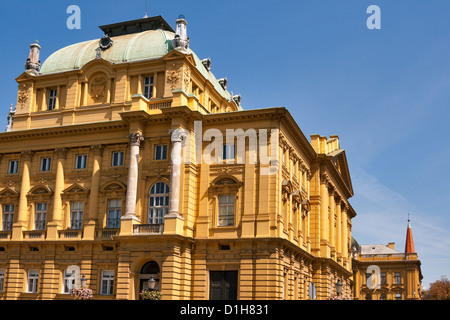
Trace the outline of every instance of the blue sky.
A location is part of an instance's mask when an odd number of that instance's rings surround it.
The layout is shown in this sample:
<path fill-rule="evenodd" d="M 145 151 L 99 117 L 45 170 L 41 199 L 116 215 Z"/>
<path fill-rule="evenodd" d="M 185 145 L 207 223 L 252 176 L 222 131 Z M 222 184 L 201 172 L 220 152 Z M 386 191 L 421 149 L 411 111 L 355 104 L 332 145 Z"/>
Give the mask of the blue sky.
<path fill-rule="evenodd" d="M 174 27 L 179 13 L 186 16 L 191 47 L 200 58 L 212 58 L 212 72 L 219 78 L 227 76 L 229 90 L 241 95 L 244 109 L 284 106 L 288 108 L 307 137 L 312 134 L 339 135 L 342 147 L 346 150 L 356 196 L 350 200 L 358 215 L 353 221 L 353 235 L 360 244 L 386 244 L 394 241 L 399 251 L 404 249 L 408 213 L 410 214 L 416 250 L 422 263 L 425 286 L 445 275 L 450 276 L 450 169 L 450 145 L 446 136 L 446 125 L 450 118 L 450 58 L 450 2 L 442 0 L 289 0 L 230 0 L 224 1 L 190 0 L 150 0 L 148 16 L 161 15 Z M 146 0 L 110 1 L 42 1 L 0 1 L 0 26 L 2 30 L 0 93 L 0 130 L 5 129 L 8 107 L 16 101 L 17 85 L 14 79 L 22 73 L 31 41 L 40 40 L 42 62 L 54 51 L 77 42 L 100 38 L 103 34 L 97 26 L 144 17 Z M 81 7 L 81 30 L 68 30 L 65 24 L 69 16 L 65 11 L 70 4 Z M 374 4 L 381 8 L 381 30 L 370 30 L 366 27 L 367 7 Z"/>

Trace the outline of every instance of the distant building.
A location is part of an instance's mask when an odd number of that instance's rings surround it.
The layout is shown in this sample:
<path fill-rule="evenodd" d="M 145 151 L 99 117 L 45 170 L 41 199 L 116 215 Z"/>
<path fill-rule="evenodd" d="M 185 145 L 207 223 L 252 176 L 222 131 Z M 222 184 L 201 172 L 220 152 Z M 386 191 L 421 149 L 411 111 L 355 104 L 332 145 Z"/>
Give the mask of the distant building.
<path fill-rule="evenodd" d="M 387 245 L 359 245 L 355 240 L 353 243 L 353 265 L 355 290 L 354 297 L 361 300 L 418 300 L 422 298 L 422 280 L 421 263 L 416 252 L 414 250 L 412 232 L 409 219 L 408 222 L 407 233 L 404 252 L 396 251 L 394 242 Z"/>

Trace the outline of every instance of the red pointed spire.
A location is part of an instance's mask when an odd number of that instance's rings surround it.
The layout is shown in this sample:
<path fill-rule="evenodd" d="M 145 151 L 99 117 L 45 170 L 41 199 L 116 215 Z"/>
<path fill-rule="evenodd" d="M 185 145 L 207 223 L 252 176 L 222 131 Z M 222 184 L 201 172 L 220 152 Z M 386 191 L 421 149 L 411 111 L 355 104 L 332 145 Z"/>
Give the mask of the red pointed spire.
<path fill-rule="evenodd" d="M 405 253 L 415 253 L 413 239 L 411 227 L 410 222 L 410 221 L 408 218 L 408 223 L 407 230 L 405 248 Z"/>

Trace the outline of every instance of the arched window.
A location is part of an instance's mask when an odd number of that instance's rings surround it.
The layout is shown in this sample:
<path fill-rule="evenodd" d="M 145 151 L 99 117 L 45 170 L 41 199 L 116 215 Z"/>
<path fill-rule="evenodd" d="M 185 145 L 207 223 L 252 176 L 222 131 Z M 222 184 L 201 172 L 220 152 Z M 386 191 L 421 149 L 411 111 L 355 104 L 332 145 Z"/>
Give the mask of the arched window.
<path fill-rule="evenodd" d="M 402 300 L 402 297 L 400 293 L 397 293 L 395 296 L 395 300 Z"/>
<path fill-rule="evenodd" d="M 148 216 L 148 224 L 163 224 L 165 215 L 168 213 L 169 195 L 169 188 L 167 184 L 163 182 L 156 182 L 150 189 L 149 201 Z"/>

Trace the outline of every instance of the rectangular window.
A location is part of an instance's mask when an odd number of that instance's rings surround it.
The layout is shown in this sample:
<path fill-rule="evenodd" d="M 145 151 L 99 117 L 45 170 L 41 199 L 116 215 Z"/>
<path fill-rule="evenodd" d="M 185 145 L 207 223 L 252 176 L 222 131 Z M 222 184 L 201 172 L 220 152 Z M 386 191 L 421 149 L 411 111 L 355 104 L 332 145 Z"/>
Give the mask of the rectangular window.
<path fill-rule="evenodd" d="M 39 270 L 29 270 L 28 273 L 27 288 L 27 292 L 30 293 L 37 293 L 38 285 L 39 274 Z"/>
<path fill-rule="evenodd" d="M 14 210 L 14 205 L 10 204 L 5 204 L 3 208 L 3 223 L 2 230 L 5 231 L 12 231 L 13 218 Z"/>
<path fill-rule="evenodd" d="M 384 272 L 383 271 L 380 275 L 380 280 L 381 284 L 386 284 L 386 273 Z"/>
<path fill-rule="evenodd" d="M 153 94 L 153 90 L 154 84 L 153 86 L 154 80 L 154 78 L 152 77 L 145 77 L 144 80 L 144 87 L 143 94 L 144 92 L 144 97 L 148 99 L 152 98 Z"/>
<path fill-rule="evenodd" d="M 234 225 L 235 205 L 235 196 L 233 195 L 219 195 L 219 204 L 218 221 L 218 225 L 221 226 L 230 226 Z"/>
<path fill-rule="evenodd" d="M 76 169 L 86 169 L 87 157 L 87 155 L 77 155 L 76 158 Z"/>
<path fill-rule="evenodd" d="M 101 295 L 111 295 L 113 294 L 114 282 L 114 271 L 108 271 L 110 270 L 106 271 L 102 271 L 101 278 Z"/>
<path fill-rule="evenodd" d="M 397 284 L 401 284 L 401 276 L 400 272 L 396 272 L 395 275 L 394 280 L 396 285 Z"/>
<path fill-rule="evenodd" d="M 0 292 L 3 292 L 4 290 L 4 270 L 2 269 L 0 269 Z"/>
<path fill-rule="evenodd" d="M 47 203 L 37 203 L 35 209 L 35 222 L 34 229 L 37 230 L 45 230 L 46 224 L 46 223 Z"/>
<path fill-rule="evenodd" d="M 78 202 L 72 202 L 71 205 L 71 220 L 70 229 L 80 230 L 82 227 L 83 207 L 84 203 L 82 202 L 76 201 Z"/>
<path fill-rule="evenodd" d="M 49 90 L 48 108 L 48 110 L 54 110 L 56 106 L 57 92 L 56 88 L 51 90 Z"/>
<path fill-rule="evenodd" d="M 18 167 L 19 161 L 17 160 L 11 160 L 10 162 L 9 160 L 8 173 L 9 174 L 17 174 L 18 172 Z"/>
<path fill-rule="evenodd" d="M 228 145 L 224 144 L 223 146 L 223 150 L 222 159 L 225 160 L 231 159 L 235 159 L 235 146 L 234 144 L 230 144 Z"/>
<path fill-rule="evenodd" d="M 124 153 L 122 152 L 113 152 L 112 159 L 112 166 L 115 167 L 123 166 L 124 160 Z"/>
<path fill-rule="evenodd" d="M 116 229 L 120 228 L 121 210 L 121 200 L 119 199 L 113 199 L 108 201 L 108 208 L 107 219 L 106 228 L 115 229 Z"/>
<path fill-rule="evenodd" d="M 167 159 L 167 145 L 156 145 L 155 148 L 155 160 L 163 160 Z"/>
<path fill-rule="evenodd" d="M 46 172 L 50 171 L 51 165 L 51 158 L 42 158 L 41 161 L 41 166 L 40 171 L 42 172 Z"/>

